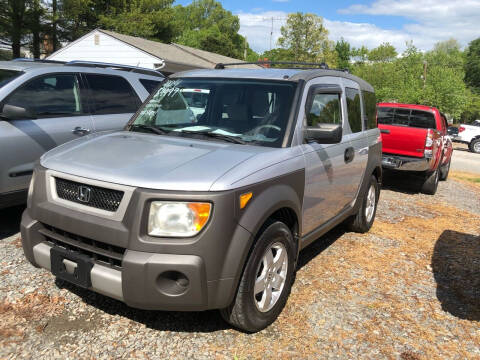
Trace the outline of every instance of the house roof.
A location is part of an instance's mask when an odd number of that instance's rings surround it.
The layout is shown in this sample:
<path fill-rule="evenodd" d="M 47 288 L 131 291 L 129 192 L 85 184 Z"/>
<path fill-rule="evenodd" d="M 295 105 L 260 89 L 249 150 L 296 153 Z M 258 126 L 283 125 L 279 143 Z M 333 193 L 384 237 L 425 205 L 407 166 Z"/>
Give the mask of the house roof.
<path fill-rule="evenodd" d="M 124 42 L 149 54 L 165 61 L 165 65 L 164 69 L 174 72 L 196 68 L 214 68 L 217 63 L 241 62 L 241 60 L 236 59 L 206 51 L 175 43 L 169 44 L 148 40 L 143 38 L 126 35 L 107 30 L 97 29 L 98 31 Z M 254 65 L 253 67 L 258 67 Z"/>

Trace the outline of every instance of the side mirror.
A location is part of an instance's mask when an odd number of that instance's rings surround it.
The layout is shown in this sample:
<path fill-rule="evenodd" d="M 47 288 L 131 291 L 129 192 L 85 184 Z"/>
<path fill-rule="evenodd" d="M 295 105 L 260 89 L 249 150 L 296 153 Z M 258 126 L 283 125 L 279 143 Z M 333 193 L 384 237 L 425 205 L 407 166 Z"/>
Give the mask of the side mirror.
<path fill-rule="evenodd" d="M 36 119 L 36 118 L 33 113 L 29 110 L 25 108 L 8 104 L 3 105 L 2 117 L 3 117 L 10 120 L 31 119 Z"/>
<path fill-rule="evenodd" d="M 307 142 L 316 142 L 322 144 L 330 144 L 341 143 L 343 130 L 341 124 L 318 124 L 318 127 L 306 127 L 304 130 L 304 137 Z"/>

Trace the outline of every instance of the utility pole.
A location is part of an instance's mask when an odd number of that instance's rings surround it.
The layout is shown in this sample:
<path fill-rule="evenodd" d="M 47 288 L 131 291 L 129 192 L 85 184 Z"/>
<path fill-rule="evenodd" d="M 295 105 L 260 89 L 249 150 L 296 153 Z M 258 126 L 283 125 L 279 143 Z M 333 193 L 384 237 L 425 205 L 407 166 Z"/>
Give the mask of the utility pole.
<path fill-rule="evenodd" d="M 267 18 L 262 18 L 262 20 L 271 20 L 271 24 L 270 39 L 270 50 L 272 50 L 273 35 L 274 25 L 274 21 L 278 21 L 285 20 L 285 18 L 276 18 L 272 16 L 273 17 Z"/>

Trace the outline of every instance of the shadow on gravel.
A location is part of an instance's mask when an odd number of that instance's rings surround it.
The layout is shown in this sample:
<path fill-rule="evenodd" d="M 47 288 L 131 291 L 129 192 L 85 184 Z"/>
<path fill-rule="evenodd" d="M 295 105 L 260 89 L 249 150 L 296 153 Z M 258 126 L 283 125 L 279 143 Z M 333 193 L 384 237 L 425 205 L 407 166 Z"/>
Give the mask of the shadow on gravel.
<path fill-rule="evenodd" d="M 24 206 L 17 206 L 0 210 L 0 241 L 19 232 L 20 230 L 20 223 L 22 214 L 25 208 Z"/>
<path fill-rule="evenodd" d="M 382 182 L 382 189 L 384 189 L 407 194 L 418 194 L 421 189 L 423 178 L 410 173 L 402 172 L 384 171 Z"/>
<path fill-rule="evenodd" d="M 83 289 L 60 279 L 56 279 L 55 283 L 58 288 L 70 291 L 78 296 L 86 303 L 102 311 L 111 315 L 117 315 L 143 324 L 148 328 L 160 331 L 189 332 L 194 332 L 207 333 L 231 328 L 228 324 L 223 321 L 218 311 L 214 310 L 199 312 L 152 311 L 135 309 L 128 306 L 121 302 L 94 292 Z M 331 245 L 347 231 L 340 225 L 335 228 L 314 242 L 300 253 L 298 265 L 299 270 Z"/>
<path fill-rule="evenodd" d="M 433 272 L 437 285 L 437 297 L 441 304 L 443 310 L 461 319 L 480 321 L 480 236 L 473 235 L 449 230 L 445 230 L 438 239 L 435 245 L 432 260 L 432 266 Z"/>
<path fill-rule="evenodd" d="M 56 283 L 57 287 L 67 289 L 81 298 L 86 303 L 102 311 L 111 315 L 124 317 L 136 322 L 142 323 L 148 328 L 160 331 L 187 332 L 189 333 L 194 332 L 207 333 L 221 330 L 230 329 L 229 325 L 223 321 L 218 311 L 213 310 L 200 312 L 182 312 L 141 310 L 129 307 L 121 302 L 94 292 L 80 288 L 62 280 L 56 279 Z"/>
<path fill-rule="evenodd" d="M 333 229 L 323 236 L 316 240 L 311 244 L 300 252 L 300 253 L 297 265 L 297 270 L 299 270 L 309 263 L 313 259 L 319 255 L 330 246 L 347 231 L 344 225 L 339 225 Z"/>

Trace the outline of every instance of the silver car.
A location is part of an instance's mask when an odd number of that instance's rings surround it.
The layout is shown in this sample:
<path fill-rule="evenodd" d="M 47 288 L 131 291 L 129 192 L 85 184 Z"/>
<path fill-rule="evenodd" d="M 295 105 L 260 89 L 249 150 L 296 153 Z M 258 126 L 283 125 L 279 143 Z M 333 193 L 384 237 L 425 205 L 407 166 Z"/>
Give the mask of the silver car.
<path fill-rule="evenodd" d="M 135 308 L 170 310 L 197 310 L 220 309 L 225 320 L 243 331 L 254 332 L 265 328 L 275 320 L 285 305 L 291 289 L 300 250 L 340 223 L 346 222 L 352 231 L 367 232 L 374 221 L 382 176 L 380 131 L 376 128 L 374 91 L 368 83 L 345 72 L 331 70 L 237 69 L 196 70 L 177 74 L 166 81 L 142 107 L 122 132 L 90 135 L 56 148 L 43 156 L 36 168 L 30 188 L 28 205 L 21 222 L 22 243 L 26 257 L 34 266 L 46 268 L 61 279 L 119 300 Z M 184 97 L 185 89 L 196 89 L 209 96 L 195 104 L 195 122 L 188 118 L 180 123 L 176 112 L 189 110 L 190 103 Z M 169 111 L 174 115 L 175 121 L 169 121 Z"/>
<path fill-rule="evenodd" d="M 0 61 L 0 208 L 26 202 L 28 186 L 34 165 L 43 153 L 61 144 L 88 134 L 101 131 L 122 129 L 141 104 L 147 97 L 152 89 L 157 87 L 163 78 L 161 74 L 152 70 L 128 67 L 118 65 L 80 62 L 62 63 L 34 61 Z"/>

